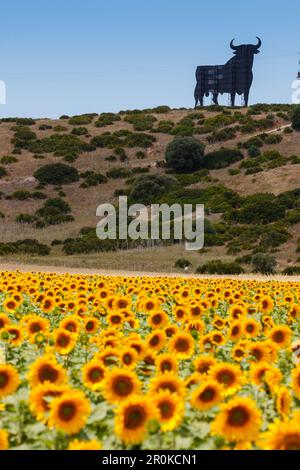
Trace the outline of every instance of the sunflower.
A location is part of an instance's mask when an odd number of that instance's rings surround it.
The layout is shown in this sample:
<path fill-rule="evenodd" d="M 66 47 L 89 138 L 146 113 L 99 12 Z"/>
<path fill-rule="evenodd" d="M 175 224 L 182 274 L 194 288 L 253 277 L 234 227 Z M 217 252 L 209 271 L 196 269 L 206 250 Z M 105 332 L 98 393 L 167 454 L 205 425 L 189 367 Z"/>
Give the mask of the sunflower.
<path fill-rule="evenodd" d="M 0 313 L 0 330 L 8 326 L 10 322 L 9 319 L 9 318 L 6 314 L 2 313 Z"/>
<path fill-rule="evenodd" d="M 8 434 L 6 430 L 0 429 L 0 451 L 4 450 L 8 450 L 9 449 L 9 445 Z"/>
<path fill-rule="evenodd" d="M 210 378 L 217 381 L 218 383 L 222 385 L 223 389 L 223 393 L 226 395 L 230 395 L 235 393 L 242 385 L 244 380 L 242 372 L 239 366 L 227 363 L 219 363 L 211 367 L 209 374 Z"/>
<path fill-rule="evenodd" d="M 263 435 L 260 443 L 261 447 L 265 450 L 300 450 L 300 424 L 295 421 L 286 421 L 276 420 L 274 423 L 270 424 L 269 429 Z"/>
<path fill-rule="evenodd" d="M 250 358 L 250 360 L 257 362 L 261 362 L 268 361 L 270 358 L 269 350 L 265 342 L 257 342 L 255 343 L 249 343 L 247 348 Z"/>
<path fill-rule="evenodd" d="M 172 354 L 168 353 L 164 353 L 158 356 L 157 355 L 156 364 L 158 369 L 160 373 L 169 372 L 177 373 L 178 365 L 177 359 Z"/>
<path fill-rule="evenodd" d="M 75 315 L 69 315 L 68 317 L 63 319 L 60 323 L 60 328 L 64 329 L 71 333 L 79 333 L 81 329 L 81 322 L 82 320 Z"/>
<path fill-rule="evenodd" d="M 84 327 L 85 331 L 89 334 L 93 334 L 96 333 L 100 325 L 100 323 L 98 319 L 94 317 L 88 317 L 84 319 Z"/>
<path fill-rule="evenodd" d="M 170 352 L 174 354 L 177 358 L 182 360 L 187 359 L 188 359 L 193 355 L 194 351 L 194 341 L 192 337 L 189 333 L 178 333 L 172 337 L 169 342 L 169 348 Z"/>
<path fill-rule="evenodd" d="M 235 361 L 240 362 L 245 358 L 246 352 L 245 343 L 242 341 L 241 341 L 234 346 L 232 350 L 232 356 Z"/>
<path fill-rule="evenodd" d="M 209 409 L 219 403 L 222 399 L 222 387 L 219 383 L 214 380 L 208 379 L 201 383 L 199 387 L 194 390 L 191 396 L 191 403 L 192 407 L 202 411 Z"/>
<path fill-rule="evenodd" d="M 102 446 L 100 442 L 96 440 L 83 441 L 81 440 L 75 439 L 69 443 L 68 450 L 73 451 L 98 451 L 102 449 Z"/>
<path fill-rule="evenodd" d="M 271 367 L 269 363 L 265 361 L 261 362 L 257 363 L 259 364 L 253 364 L 250 369 L 249 374 L 251 381 L 252 382 L 256 385 L 260 386 L 264 384 L 265 380 L 265 375 L 266 373 L 270 368 Z"/>
<path fill-rule="evenodd" d="M 3 397 L 12 394 L 16 391 L 18 387 L 20 382 L 18 374 L 16 370 L 12 365 L 7 364 L 0 364 L 0 397 Z"/>
<path fill-rule="evenodd" d="M 176 396 L 168 390 L 161 390 L 156 394 L 154 395 L 153 400 L 154 405 L 158 408 L 158 420 L 161 426 L 163 432 L 171 431 L 177 428 L 180 424 L 183 418 L 184 414 L 184 405 L 182 400 L 178 400 Z"/>
<path fill-rule="evenodd" d="M 131 396 L 140 392 L 141 385 L 135 373 L 127 368 L 115 368 L 107 372 L 104 384 L 104 395 L 107 401 L 111 403 L 117 403 L 121 401 L 125 400 Z"/>
<path fill-rule="evenodd" d="M 12 313 L 16 310 L 18 306 L 18 303 L 12 296 L 4 301 L 3 306 L 8 312 Z"/>
<path fill-rule="evenodd" d="M 155 330 L 148 336 L 147 341 L 147 345 L 149 349 L 156 351 L 160 351 L 164 347 L 166 340 L 166 336 L 164 332 L 159 330 Z"/>
<path fill-rule="evenodd" d="M 151 313 L 148 318 L 148 322 L 151 328 L 155 329 L 162 328 L 168 323 L 168 315 L 163 311 L 158 311 Z"/>
<path fill-rule="evenodd" d="M 255 441 L 258 437 L 261 424 L 261 413 L 257 408 L 255 403 L 252 399 L 243 397 L 236 397 L 225 404 L 221 405 L 221 410 L 211 425 L 211 432 L 216 435 L 220 435 L 229 441 L 239 442 L 244 441 Z"/>
<path fill-rule="evenodd" d="M 9 335 L 8 338 L 8 343 L 14 346 L 18 346 L 22 344 L 23 340 L 22 328 L 19 326 L 13 325 L 9 325 L 3 330 Z"/>
<path fill-rule="evenodd" d="M 181 322 L 185 320 L 187 316 L 187 311 L 185 307 L 180 306 L 176 306 L 173 310 L 173 314 L 178 322 Z"/>
<path fill-rule="evenodd" d="M 244 333 L 244 325 L 242 321 L 238 321 L 238 320 L 231 323 L 228 332 L 228 338 L 233 341 L 235 341 L 239 340 Z"/>
<path fill-rule="evenodd" d="M 250 338 L 254 338 L 254 337 L 258 336 L 261 330 L 261 326 L 259 322 L 252 318 L 248 318 L 244 320 L 243 329 L 246 336 Z"/>
<path fill-rule="evenodd" d="M 232 305 L 229 310 L 229 314 L 233 319 L 237 320 L 244 316 L 246 312 L 244 307 L 239 305 Z"/>
<path fill-rule="evenodd" d="M 54 304 L 54 300 L 50 297 L 45 297 L 42 302 L 41 305 L 41 309 L 42 307 L 43 312 L 47 313 L 51 312 L 54 308 L 55 302 Z"/>
<path fill-rule="evenodd" d="M 49 355 L 46 355 L 37 359 L 31 366 L 28 375 L 28 379 L 32 388 L 45 382 L 53 383 L 59 385 L 65 384 L 67 379 L 67 375 L 65 369 L 56 361 L 54 357 Z"/>
<path fill-rule="evenodd" d="M 138 359 L 138 355 L 136 351 L 132 348 L 128 347 L 124 347 L 120 352 L 120 361 L 123 367 L 124 366 L 130 368 L 134 368 L 136 365 Z"/>
<path fill-rule="evenodd" d="M 125 323 L 125 318 L 122 312 L 118 311 L 111 311 L 107 316 L 107 321 L 110 326 L 116 328 L 122 328 L 124 321 Z"/>
<path fill-rule="evenodd" d="M 115 434 L 126 444 L 137 444 L 143 441 L 147 431 L 147 427 L 149 420 L 158 418 L 158 412 L 156 407 L 153 407 L 152 401 L 146 396 L 134 395 L 120 405 L 116 411 L 115 420 Z"/>
<path fill-rule="evenodd" d="M 45 421 L 45 413 L 49 412 L 50 408 L 50 400 L 61 396 L 65 393 L 69 391 L 68 387 L 64 385 L 58 385 L 47 382 L 46 383 L 36 386 L 31 392 L 29 397 L 30 409 L 33 414 L 40 420 Z"/>
<path fill-rule="evenodd" d="M 292 333 L 291 330 L 288 326 L 283 325 L 279 325 L 271 329 L 269 333 L 269 337 L 272 342 L 278 347 L 281 348 L 285 348 L 289 346 L 291 342 Z"/>
<path fill-rule="evenodd" d="M 168 390 L 172 393 L 176 393 L 179 397 L 183 397 L 185 392 L 184 385 L 181 379 L 176 375 L 171 372 L 164 372 L 163 374 L 159 374 L 152 378 L 150 382 L 149 387 L 151 392 L 156 393 L 161 390 Z"/>
<path fill-rule="evenodd" d="M 264 313 L 268 313 L 272 311 L 274 307 L 274 303 L 272 299 L 268 296 L 266 296 L 262 298 L 260 304 L 261 311 Z"/>
<path fill-rule="evenodd" d="M 216 359 L 212 356 L 201 356 L 197 358 L 196 358 L 194 362 L 195 371 L 202 375 L 207 375 L 211 367 L 215 365 L 216 363 Z"/>
<path fill-rule="evenodd" d="M 48 425 L 51 428 L 55 428 L 70 434 L 76 434 L 84 427 L 91 410 L 90 404 L 84 393 L 78 390 L 70 390 L 68 393 L 56 398 L 54 398 L 50 405 L 50 411 Z"/>
<path fill-rule="evenodd" d="M 290 410 L 292 402 L 292 398 L 290 392 L 288 388 L 284 386 L 282 386 L 277 389 L 276 404 L 276 408 L 278 413 L 283 417 L 288 417 Z"/>
<path fill-rule="evenodd" d="M 58 328 L 58 329 L 54 331 L 54 345 L 55 351 L 62 355 L 66 355 L 70 353 L 74 348 L 76 344 L 76 340 L 77 338 L 76 334 L 72 333 L 70 333 L 66 330 L 62 328 Z"/>
<path fill-rule="evenodd" d="M 94 360 L 83 366 L 82 374 L 83 376 L 83 382 L 86 387 L 94 391 L 100 389 L 103 385 L 103 381 L 105 377 L 106 369 L 104 365 L 100 361 Z"/>
<path fill-rule="evenodd" d="M 300 365 L 297 366 L 297 367 L 292 370 L 292 375 L 291 373 L 292 379 L 292 385 L 293 391 L 295 395 L 299 400 L 300 398 Z"/>

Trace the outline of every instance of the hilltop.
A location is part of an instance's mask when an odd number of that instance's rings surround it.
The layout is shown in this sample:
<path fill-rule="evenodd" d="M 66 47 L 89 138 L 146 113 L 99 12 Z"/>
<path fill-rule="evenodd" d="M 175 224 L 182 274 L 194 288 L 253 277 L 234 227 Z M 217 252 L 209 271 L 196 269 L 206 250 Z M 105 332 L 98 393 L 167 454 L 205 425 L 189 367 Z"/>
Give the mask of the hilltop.
<path fill-rule="evenodd" d="M 192 264 L 186 268 L 190 273 L 212 260 L 237 263 L 246 272 L 251 271 L 250 260 L 255 252 L 269 253 L 278 260 L 277 272 L 299 265 L 300 209 L 300 132 L 291 130 L 290 105 L 256 105 L 246 109 L 214 107 L 195 109 L 171 109 L 164 105 L 150 110 L 68 116 L 55 120 L 46 119 L 7 118 L 0 121 L 0 222 L 1 226 L 0 262 L 31 262 L 36 264 L 105 269 L 118 269 L 162 272 L 181 271 L 180 267 L 174 268 L 175 262 L 183 258 Z M 116 203 L 118 195 L 131 193 L 138 179 L 150 175 L 171 176 L 176 183 L 174 187 L 166 188 L 157 199 L 167 202 L 204 202 L 207 211 L 206 244 L 202 252 L 186 252 L 181 244 L 166 246 L 123 246 L 115 252 L 116 246 L 99 244 L 94 234 L 97 221 L 96 208 L 100 203 L 111 202 Z M 166 146 L 177 136 L 192 136 L 205 144 L 206 164 L 202 169 L 191 174 L 173 174 L 164 162 Z M 61 169 L 49 166 L 58 163 L 69 166 Z M 255 208 L 259 208 L 261 216 L 255 218 Z"/>

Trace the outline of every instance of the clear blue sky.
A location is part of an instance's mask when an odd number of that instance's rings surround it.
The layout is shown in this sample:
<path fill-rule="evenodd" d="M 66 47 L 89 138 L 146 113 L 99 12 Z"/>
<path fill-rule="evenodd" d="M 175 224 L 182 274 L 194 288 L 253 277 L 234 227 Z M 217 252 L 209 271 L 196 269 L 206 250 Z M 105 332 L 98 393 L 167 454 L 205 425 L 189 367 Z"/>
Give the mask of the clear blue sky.
<path fill-rule="evenodd" d="M 251 95 L 251 102 L 291 102 L 291 84 L 296 75 L 298 58 L 297 54 L 300 50 L 300 0 L 216 0 L 212 1 L 188 0 L 10 0 L 1 3 L 0 52 L 0 79 L 7 83 L 7 105 L 0 105 L 0 116 L 10 116 L 57 117 L 62 114 L 76 114 L 91 112 L 117 111 L 123 109 L 144 108 L 164 104 L 174 107 L 193 107 L 194 73 L 197 65 L 225 63 L 232 55 L 229 46 L 230 41 L 234 36 L 237 43 L 254 43 L 256 35 L 263 39 L 262 51 L 255 59 L 255 78 Z"/>

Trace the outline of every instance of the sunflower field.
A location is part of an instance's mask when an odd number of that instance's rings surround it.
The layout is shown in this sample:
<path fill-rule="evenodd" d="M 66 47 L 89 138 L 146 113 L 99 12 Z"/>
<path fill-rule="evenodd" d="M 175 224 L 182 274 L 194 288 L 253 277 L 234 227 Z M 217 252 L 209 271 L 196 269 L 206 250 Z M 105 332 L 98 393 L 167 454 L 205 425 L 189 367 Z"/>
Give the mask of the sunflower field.
<path fill-rule="evenodd" d="M 240 450 L 261 449 L 300 450 L 300 284 L 295 282 L 154 277 L 115 277 L 38 273 L 2 272 L 0 282 L 0 450 L 15 449 L 83 450 L 144 449 Z"/>

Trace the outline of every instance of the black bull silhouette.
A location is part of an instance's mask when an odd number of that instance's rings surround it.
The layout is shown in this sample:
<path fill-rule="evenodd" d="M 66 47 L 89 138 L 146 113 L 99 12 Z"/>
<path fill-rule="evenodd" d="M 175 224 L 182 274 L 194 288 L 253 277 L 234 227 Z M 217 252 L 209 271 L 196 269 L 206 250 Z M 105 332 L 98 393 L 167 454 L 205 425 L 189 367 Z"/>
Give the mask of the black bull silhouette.
<path fill-rule="evenodd" d="M 244 95 L 244 100 L 245 106 L 248 106 L 249 94 L 253 79 L 253 75 L 252 71 L 254 59 L 254 54 L 258 54 L 262 43 L 261 39 L 257 37 L 258 41 L 258 45 L 245 45 L 235 46 L 232 39 L 230 46 L 234 52 L 235 56 L 228 61 L 225 65 L 205 66 L 198 66 L 196 72 L 197 85 L 195 91 L 195 107 L 199 103 L 203 107 L 204 96 L 208 96 L 212 92 L 214 104 L 218 104 L 218 94 L 229 93 L 231 96 L 231 105 L 234 106 L 236 94 Z"/>

